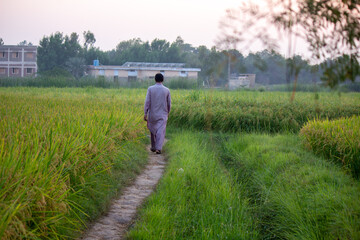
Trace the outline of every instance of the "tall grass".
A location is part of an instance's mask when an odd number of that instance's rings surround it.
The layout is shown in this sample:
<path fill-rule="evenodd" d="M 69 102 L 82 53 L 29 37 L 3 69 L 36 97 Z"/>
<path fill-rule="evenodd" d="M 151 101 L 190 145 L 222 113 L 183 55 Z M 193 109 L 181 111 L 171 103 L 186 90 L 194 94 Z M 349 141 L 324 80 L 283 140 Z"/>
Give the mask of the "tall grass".
<path fill-rule="evenodd" d="M 352 173 L 354 177 L 359 178 L 360 176 L 360 116 L 354 116 L 350 118 L 343 118 L 331 121 L 327 120 L 320 121 L 314 120 L 308 122 L 300 131 L 300 136 L 302 136 L 302 140 L 306 148 L 314 152 L 319 155 L 326 157 L 324 158 L 332 159 L 340 163 Z"/>
<path fill-rule="evenodd" d="M 90 94 L 83 90 L 78 91 L 51 89 L 46 90 L 9 88 L 0 90 L 0 226 L 0 239 L 52 239 L 69 237 L 75 232 L 80 230 L 88 219 L 95 216 L 105 207 L 110 195 L 115 195 L 117 190 L 146 159 L 143 154 L 128 157 L 129 148 L 133 148 L 141 154 L 142 150 L 133 146 L 132 142 L 136 142 L 141 145 L 140 139 L 143 135 L 145 127 L 141 120 L 141 114 L 125 104 L 120 102 L 103 92 L 96 94 Z M 123 181 L 119 179 L 119 174 L 123 175 Z"/>
<path fill-rule="evenodd" d="M 128 235 L 129 239 L 248 239 L 256 239 L 258 234 L 254 227 L 248 202 L 244 195 L 242 186 L 235 184 L 222 168 L 207 139 L 207 135 L 185 132 L 175 132 L 166 146 L 166 152 L 170 157 L 166 172 L 157 189 L 156 194 L 152 195 L 140 212 L 140 218 L 138 222 Z"/>
<path fill-rule="evenodd" d="M 250 135 L 238 135 L 221 137 L 219 143 L 224 146 L 221 150 L 223 162 L 240 184 L 247 183 L 247 193 L 253 206 L 253 214 L 258 224 L 261 239 L 360 239 L 360 184 L 342 171 L 340 167 L 316 157 L 302 149 L 299 137 L 295 135 L 280 135 L 274 136 L 250 134 Z"/>
<path fill-rule="evenodd" d="M 155 83 L 154 79 L 139 79 L 135 81 L 129 81 L 126 79 L 122 79 L 106 78 L 102 76 L 96 78 L 92 77 L 83 77 L 79 79 L 76 79 L 71 76 L 49 76 L 45 76 L 22 78 L 16 78 L 12 77 L 6 78 L 0 78 L 0 87 L 54 87 L 61 88 L 80 87 L 82 88 L 87 87 L 110 88 L 147 88 Z M 194 89 L 198 88 L 197 80 L 195 80 L 184 78 L 168 78 L 165 80 L 167 84 L 171 89 Z"/>
<path fill-rule="evenodd" d="M 290 102 L 290 97 L 289 93 L 275 92 L 250 92 L 246 91 L 236 92 L 212 91 L 198 91 L 172 91 L 172 96 L 173 108 L 169 118 L 169 122 L 172 126 L 190 128 L 201 130 L 212 130 L 226 132 L 268 132 L 272 133 L 281 132 L 297 132 L 307 123 L 309 119 L 334 119 L 346 116 L 360 115 L 360 94 L 352 93 L 339 95 L 332 93 L 297 93 L 294 102 Z"/>

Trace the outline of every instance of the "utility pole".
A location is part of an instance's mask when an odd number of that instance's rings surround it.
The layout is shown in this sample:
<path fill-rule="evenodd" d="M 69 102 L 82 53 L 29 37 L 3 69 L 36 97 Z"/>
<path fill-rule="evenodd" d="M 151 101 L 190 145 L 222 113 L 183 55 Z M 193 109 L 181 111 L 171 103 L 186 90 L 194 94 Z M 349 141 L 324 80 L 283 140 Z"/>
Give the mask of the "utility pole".
<path fill-rule="evenodd" d="M 231 62 L 230 53 L 228 50 L 228 87 L 230 83 L 230 66 Z"/>

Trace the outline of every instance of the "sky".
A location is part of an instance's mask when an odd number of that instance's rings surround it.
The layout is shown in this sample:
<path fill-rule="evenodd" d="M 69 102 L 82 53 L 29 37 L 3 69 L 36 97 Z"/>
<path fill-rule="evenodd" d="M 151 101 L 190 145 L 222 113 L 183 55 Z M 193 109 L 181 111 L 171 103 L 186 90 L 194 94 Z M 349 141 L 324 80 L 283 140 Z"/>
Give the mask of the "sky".
<path fill-rule="evenodd" d="M 220 34 L 219 23 L 224 16 L 226 9 L 238 7 L 243 0 L 0 0 L 0 36 L 6 45 L 15 45 L 24 40 L 37 45 L 44 36 L 49 36 L 56 32 L 61 32 L 65 35 L 69 35 L 73 32 L 79 33 L 82 42 L 82 33 L 89 30 L 94 33 L 96 40 L 95 46 L 103 50 L 113 50 L 119 42 L 138 37 L 144 41 L 151 41 L 156 38 L 174 42 L 177 36 L 181 36 L 185 42 L 197 47 L 203 44 L 209 48 L 216 45 L 216 40 Z M 255 52 L 262 49 L 261 45 L 255 45 L 248 51 Z M 298 52 L 305 52 L 306 48 L 300 46 Z M 287 49 L 280 49 L 280 53 L 285 53 Z"/>

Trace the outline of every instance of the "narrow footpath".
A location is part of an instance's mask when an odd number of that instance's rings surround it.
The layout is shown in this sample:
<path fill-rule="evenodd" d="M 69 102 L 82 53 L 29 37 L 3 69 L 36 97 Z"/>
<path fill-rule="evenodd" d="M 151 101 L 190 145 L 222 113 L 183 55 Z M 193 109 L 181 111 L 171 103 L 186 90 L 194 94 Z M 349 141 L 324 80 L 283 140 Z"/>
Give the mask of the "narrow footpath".
<path fill-rule="evenodd" d="M 84 240 L 116 240 L 123 239 L 129 227 L 133 223 L 136 216 L 137 209 L 142 203 L 154 190 L 164 171 L 166 162 L 163 154 L 156 154 L 150 151 L 150 145 L 147 149 L 149 153 L 149 161 L 143 172 L 138 176 L 133 184 L 125 188 L 119 198 L 113 201 L 107 213 L 94 222 L 81 239 Z"/>

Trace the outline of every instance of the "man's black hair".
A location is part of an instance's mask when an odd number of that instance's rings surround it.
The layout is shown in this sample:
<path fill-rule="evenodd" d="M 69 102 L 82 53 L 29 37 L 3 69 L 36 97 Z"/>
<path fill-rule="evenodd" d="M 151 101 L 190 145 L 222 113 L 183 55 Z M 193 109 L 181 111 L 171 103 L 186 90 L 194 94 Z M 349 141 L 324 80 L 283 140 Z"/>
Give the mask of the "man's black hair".
<path fill-rule="evenodd" d="M 155 81 L 158 82 L 163 82 L 164 78 L 163 74 L 159 73 L 158 72 L 155 76 Z"/>

